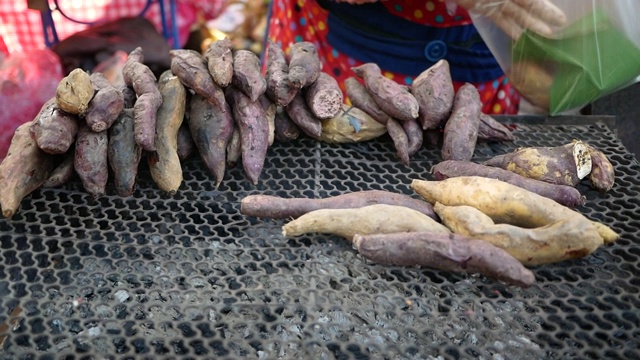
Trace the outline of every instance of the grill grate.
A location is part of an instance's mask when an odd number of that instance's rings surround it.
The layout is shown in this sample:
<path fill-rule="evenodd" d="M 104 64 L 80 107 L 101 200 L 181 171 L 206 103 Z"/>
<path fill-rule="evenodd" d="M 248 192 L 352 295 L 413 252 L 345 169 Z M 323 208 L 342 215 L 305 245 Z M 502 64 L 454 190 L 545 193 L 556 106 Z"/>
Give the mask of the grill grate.
<path fill-rule="evenodd" d="M 182 188 L 173 198 L 159 192 L 142 165 L 136 193 L 131 198 L 119 198 L 110 188 L 107 195 L 94 201 L 76 180 L 61 189 L 38 190 L 24 200 L 16 217 L 0 220 L 0 359 L 106 359 L 125 358 L 384 359 L 470 358 L 497 359 L 640 358 L 640 242 L 640 166 L 603 121 L 607 117 L 566 118 L 567 123 L 524 122 L 518 117 L 502 118 L 517 125 L 517 142 L 478 145 L 475 161 L 524 146 L 557 146 L 579 137 L 607 153 L 615 167 L 618 181 L 608 194 L 599 194 L 585 185 L 578 185 L 589 201 L 580 211 L 622 233 L 621 239 L 583 259 L 535 268 L 538 283 L 527 289 L 510 288 L 486 278 L 431 270 L 381 266 L 367 263 L 342 239 L 318 234 L 284 239 L 279 232 L 283 221 L 249 218 L 239 214 L 239 200 L 252 192 L 286 196 L 325 197 L 356 190 L 381 189 L 415 195 L 408 186 L 413 178 L 426 178 L 428 169 L 440 158 L 436 148 L 421 149 L 407 168 L 398 161 L 387 137 L 361 144 L 329 145 L 305 139 L 271 148 L 259 186 L 251 186 L 240 167 L 230 169 L 220 189 L 214 189 L 207 172 L 197 158 L 186 161 Z"/>

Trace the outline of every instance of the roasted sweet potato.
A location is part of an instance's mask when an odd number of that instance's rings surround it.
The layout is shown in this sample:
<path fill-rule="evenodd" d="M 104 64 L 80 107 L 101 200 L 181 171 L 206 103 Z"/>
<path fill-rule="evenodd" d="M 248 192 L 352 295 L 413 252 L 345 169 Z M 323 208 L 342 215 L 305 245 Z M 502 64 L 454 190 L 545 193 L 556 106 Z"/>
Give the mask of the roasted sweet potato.
<path fill-rule="evenodd" d="M 378 65 L 374 63 L 366 63 L 352 68 L 355 75 L 364 80 L 364 84 L 369 93 L 381 109 L 393 118 L 404 121 L 416 119 L 419 113 L 419 105 L 415 97 L 409 92 L 407 88 L 384 76 L 381 71 Z"/>
<path fill-rule="evenodd" d="M 477 141 L 490 141 L 494 142 L 509 141 L 513 141 L 515 137 L 511 130 L 506 126 L 499 122 L 491 116 L 482 112 L 480 115 L 480 124 L 479 122 Z"/>
<path fill-rule="evenodd" d="M 241 156 L 244 170 L 247 177 L 255 186 L 258 182 L 263 169 L 267 151 L 268 149 L 269 125 L 262 107 L 259 103 L 251 101 L 249 97 L 237 88 L 231 86 L 227 88 L 227 94 L 233 113 L 233 118 L 239 130 L 241 145 Z"/>
<path fill-rule="evenodd" d="M 108 134 L 106 130 L 101 132 L 95 132 L 90 129 L 89 125 L 85 123 L 81 123 L 77 135 L 74 160 L 74 168 L 87 192 L 95 197 L 99 197 L 105 194 L 106 186 L 108 179 L 109 172 L 108 157 Z"/>
<path fill-rule="evenodd" d="M 384 234 L 402 232 L 411 232 L 424 231 L 445 234 L 451 234 L 449 229 L 432 218 L 420 212 L 404 206 L 381 204 L 375 204 L 357 208 L 341 209 L 321 209 L 311 211 L 287 223 L 282 227 L 284 236 L 294 237 L 309 233 L 325 233 L 340 236 L 351 242 L 355 234 L 367 235 L 374 234 Z"/>
<path fill-rule="evenodd" d="M 319 139 L 322 133 L 322 123 L 310 110 L 301 92 L 299 91 L 284 109 L 289 117 L 298 128 L 308 136 L 315 139 Z"/>
<path fill-rule="evenodd" d="M 124 108 L 127 109 L 133 108 L 137 99 L 137 95 L 134 89 L 130 86 L 126 86 L 126 85 L 120 89 L 121 92 L 124 100 Z"/>
<path fill-rule="evenodd" d="M 56 95 L 55 97 L 58 108 L 70 114 L 84 116 L 90 101 L 94 95 L 94 89 L 91 83 L 90 75 L 80 68 L 76 68 L 60 81 L 56 89 Z"/>
<path fill-rule="evenodd" d="M 163 99 L 162 103 L 157 113 L 155 151 L 147 153 L 147 160 L 151 176 L 159 189 L 170 194 L 175 194 L 183 181 L 182 168 L 178 154 L 178 133 L 184 119 L 186 102 L 186 90 L 180 80 L 167 69 L 160 77 L 158 87 Z"/>
<path fill-rule="evenodd" d="M 350 143 L 367 141 L 378 137 L 386 133 L 386 126 L 376 121 L 363 111 L 355 107 L 342 104 L 343 109 L 336 117 L 322 121 L 322 129 L 321 134 L 318 140 L 328 143 Z"/>
<path fill-rule="evenodd" d="M 268 145 L 271 146 L 275 139 L 275 118 L 277 110 L 277 105 L 273 102 L 263 93 L 258 99 L 258 101 L 261 105 L 264 111 L 266 120 L 268 124 L 269 128 Z"/>
<path fill-rule="evenodd" d="M 337 116 L 342 108 L 343 102 L 343 94 L 336 79 L 330 75 L 321 71 L 319 76 L 313 84 L 309 85 L 305 92 L 306 103 L 313 114 L 320 119 L 328 119 Z"/>
<path fill-rule="evenodd" d="M 526 266 L 533 266 L 584 257 L 596 250 L 603 242 L 594 224 L 584 218 L 574 217 L 562 219 L 544 226 L 533 228 L 525 228 L 508 224 L 497 224 L 489 217 L 476 208 L 469 206 L 446 206 L 436 202 L 434 209 L 445 225 L 455 233 L 463 235 L 490 243 L 506 251 Z"/>
<path fill-rule="evenodd" d="M 496 223 L 504 223 L 529 228 L 544 226 L 565 219 L 574 218 L 587 219 L 582 214 L 547 198 L 527 190 L 500 180 L 476 176 L 463 176 L 437 181 L 431 181 L 414 179 L 411 184 L 411 188 L 429 202 L 433 204 L 437 202 L 450 206 L 467 205 L 474 207 L 487 215 Z M 605 243 L 612 242 L 618 238 L 618 234 L 607 226 L 601 223 L 593 221 L 600 235 Z"/>
<path fill-rule="evenodd" d="M 282 142 L 286 142 L 291 141 L 296 139 L 300 136 L 301 132 L 299 128 L 291 119 L 287 113 L 282 107 L 278 107 L 276 111 L 274 122 L 274 136 L 276 141 Z"/>
<path fill-rule="evenodd" d="M 396 150 L 396 154 L 403 164 L 408 165 L 410 161 L 409 148 L 409 142 L 407 134 L 400 123 L 400 122 L 392 118 L 388 118 L 386 122 L 386 130 L 393 142 Z"/>
<path fill-rule="evenodd" d="M 177 143 L 177 150 L 178 156 L 180 160 L 184 160 L 188 158 L 193 152 L 195 146 L 189 129 L 188 120 L 184 120 L 178 132 Z"/>
<path fill-rule="evenodd" d="M 550 101 L 551 89 L 554 79 L 553 70 L 549 67 L 537 62 L 525 60 L 520 60 L 514 62 L 506 72 L 509 81 L 527 101 L 540 108 L 548 111 L 550 107 Z"/>
<path fill-rule="evenodd" d="M 226 38 L 213 41 L 208 47 L 204 54 L 208 69 L 211 76 L 215 83 L 222 88 L 226 87 L 231 83 L 233 75 L 233 49 L 231 41 L 227 36 Z"/>
<path fill-rule="evenodd" d="M 358 208 L 370 205 L 379 204 L 402 206 L 412 209 L 430 217 L 438 221 L 431 204 L 423 200 L 414 198 L 407 195 L 381 190 L 362 190 L 324 198 L 287 198 L 269 195 L 248 195 L 242 199 L 240 212 L 244 215 L 265 218 L 281 219 L 286 218 L 297 218 L 311 211 L 323 209 L 341 209 Z"/>
<path fill-rule="evenodd" d="M 31 136 L 29 129 L 32 122 L 26 122 L 18 127 L 15 131 L 13 136 L 6 156 L 0 164 L 0 207 L 5 218 L 10 218 L 18 211 L 20 204 L 24 198 L 40 187 L 48 178 L 51 172 L 57 164 L 54 155 L 48 154 L 41 150 Z"/>
<path fill-rule="evenodd" d="M 356 248 L 363 257 L 378 264 L 416 267 L 420 266 L 435 269 L 463 273 L 478 273 L 493 279 L 521 287 L 527 287 L 535 283 L 535 275 L 505 251 L 484 241 L 456 234 L 452 234 L 428 232 L 405 232 L 403 233 L 363 235 L 355 235 L 353 241 Z"/>
<path fill-rule="evenodd" d="M 575 187 L 564 185 L 558 185 L 525 177 L 504 169 L 488 166 L 468 161 L 463 161 L 447 160 L 434 165 L 431 169 L 431 173 L 436 180 L 442 180 L 453 177 L 466 176 L 480 176 L 500 180 L 525 189 L 540 195 L 551 199 L 565 206 L 572 207 L 581 206 L 585 204 L 586 199 Z"/>
<path fill-rule="evenodd" d="M 409 120 L 401 122 L 403 129 L 407 136 L 408 142 L 408 151 L 409 157 L 413 155 L 422 147 L 423 143 L 423 130 L 417 120 Z"/>
<path fill-rule="evenodd" d="M 232 83 L 240 90 L 251 99 L 252 102 L 257 101 L 259 96 L 265 93 L 266 89 L 266 81 L 261 72 L 261 67 L 260 60 L 254 52 L 243 49 L 239 49 L 233 52 L 233 72 Z"/>
<path fill-rule="evenodd" d="M 446 122 L 453 108 L 455 92 L 450 72 L 449 63 L 444 59 L 440 60 L 417 76 L 413 81 L 410 88 L 411 92 L 417 100 L 419 105 L 419 113 L 418 120 L 424 130 L 433 129 L 437 128 Z"/>
<path fill-rule="evenodd" d="M 267 59 L 265 79 L 267 84 L 266 95 L 275 103 L 279 106 L 287 106 L 289 103 L 299 90 L 290 83 L 288 74 L 289 68 L 285 54 L 281 47 L 270 39 L 268 39 L 267 52 L 266 50 Z"/>
<path fill-rule="evenodd" d="M 52 171 L 47 179 L 42 185 L 43 188 L 53 188 L 62 186 L 66 183 L 72 178 L 75 173 L 74 165 L 75 151 L 75 147 L 71 147 L 63 156 L 62 160 Z"/>
<path fill-rule="evenodd" d="M 223 180 L 225 174 L 226 164 L 226 149 L 234 130 L 234 121 L 230 104 L 225 101 L 223 104 L 224 109 L 220 109 L 217 105 L 212 104 L 200 95 L 197 94 L 192 96 L 190 104 L 190 112 L 188 123 L 191 135 L 195 145 L 205 165 L 211 174 L 215 179 L 215 186 L 218 187 Z"/>
<path fill-rule="evenodd" d="M 366 88 L 359 80 L 354 77 L 349 77 L 344 82 L 346 93 L 352 105 L 360 109 L 369 115 L 375 120 L 386 125 L 387 121 L 392 118 L 380 108 Z"/>
<path fill-rule="evenodd" d="M 85 120 L 90 127 L 95 132 L 100 132 L 108 129 L 117 118 L 124 107 L 124 98 L 123 93 L 114 87 L 106 78 L 102 73 L 98 72 L 91 74 L 90 78 L 95 91 L 95 95 L 88 105 L 85 116 Z"/>
<path fill-rule="evenodd" d="M 40 149 L 50 154 L 65 154 L 73 144 L 75 140 L 78 129 L 79 120 L 76 116 L 64 112 L 57 108 L 56 100 L 52 98 L 44 104 L 35 118 L 31 123 L 29 130 L 33 138 Z"/>
<path fill-rule="evenodd" d="M 467 83 L 459 88 L 455 96 L 453 108 L 444 128 L 441 154 L 442 160 L 460 160 L 467 161 L 471 160 L 476 146 L 482 105 L 478 91 L 474 85 Z"/>
<path fill-rule="evenodd" d="M 290 46 L 288 59 L 289 69 L 288 76 L 290 84 L 296 88 L 300 89 L 306 86 L 310 85 L 316 81 L 320 74 L 322 66 L 320 59 L 318 55 L 316 46 L 311 42 L 304 41 L 300 42 L 296 42 Z"/>
<path fill-rule="evenodd" d="M 240 133 L 239 128 L 235 125 L 231 137 L 227 145 L 226 152 L 226 164 L 230 167 L 234 167 L 240 158 L 241 160 L 242 148 Z"/>
<path fill-rule="evenodd" d="M 487 161 L 483 162 L 484 165 L 505 169 L 526 177 L 551 183 L 571 186 L 575 186 L 592 171 L 592 163 L 587 144 L 580 141 L 572 141 L 572 142 L 561 146 L 549 147 L 530 147 L 517 149 L 510 153 L 495 156 Z"/>
<path fill-rule="evenodd" d="M 132 87 L 137 95 L 134 107 L 134 122 L 135 140 L 144 150 L 151 151 L 155 151 L 155 141 L 156 113 L 162 102 L 162 97 L 157 88 L 157 80 L 154 74 L 148 66 L 144 64 L 144 60 L 141 46 L 138 47 L 129 53 L 127 60 L 123 69 L 123 77 L 127 86 Z"/>
<path fill-rule="evenodd" d="M 207 63 L 203 55 L 193 50 L 185 49 L 174 49 L 170 51 L 171 64 L 170 68 L 173 74 L 177 76 L 182 82 L 186 86 L 209 101 L 220 109 L 224 109 L 225 95 L 222 89 L 213 79 L 209 71 Z"/>
<path fill-rule="evenodd" d="M 592 186 L 599 191 L 606 192 L 612 188 L 615 182 L 615 172 L 612 164 L 604 153 L 590 145 L 588 145 L 588 149 L 591 159 L 592 168 L 589 177 Z"/>
<path fill-rule="evenodd" d="M 134 119 L 134 109 L 124 109 L 114 123 L 108 130 L 109 136 L 107 155 L 109 166 L 112 170 L 115 188 L 116 193 L 120 196 L 125 197 L 131 196 L 134 193 L 138 171 L 140 160 L 141 162 L 142 149 L 135 140 Z"/>

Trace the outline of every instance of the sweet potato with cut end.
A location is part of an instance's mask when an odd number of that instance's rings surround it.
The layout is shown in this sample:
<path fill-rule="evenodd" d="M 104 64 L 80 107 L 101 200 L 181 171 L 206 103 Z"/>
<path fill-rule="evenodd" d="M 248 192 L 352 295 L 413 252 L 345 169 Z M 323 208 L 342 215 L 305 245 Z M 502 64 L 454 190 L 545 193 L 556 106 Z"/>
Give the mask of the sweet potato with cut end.
<path fill-rule="evenodd" d="M 322 123 L 311 111 L 306 103 L 303 95 L 299 91 L 284 109 L 290 118 L 297 127 L 308 136 L 315 139 L 319 139 L 322 133 Z"/>
<path fill-rule="evenodd" d="M 225 174 L 226 164 L 226 150 L 235 127 L 230 104 L 225 101 L 223 104 L 224 108 L 222 111 L 217 105 L 212 104 L 200 95 L 196 94 L 192 96 L 190 104 L 190 112 L 188 123 L 191 135 L 195 145 L 205 165 L 211 174 L 215 179 L 215 186 L 218 187 L 223 180 Z"/>
<path fill-rule="evenodd" d="M 403 164 L 408 165 L 410 161 L 409 148 L 409 142 L 407 134 L 400 123 L 400 122 L 390 117 L 386 122 L 386 130 L 393 142 L 396 150 L 396 154 Z"/>
<path fill-rule="evenodd" d="M 31 136 L 29 129 L 32 122 L 26 122 L 18 127 L 15 131 L 13 136 L 6 156 L 0 164 L 0 207 L 5 218 L 10 218 L 18 211 L 20 204 L 24 198 L 37 189 L 47 180 L 51 172 L 57 164 L 56 157 L 41 150 Z"/>
<path fill-rule="evenodd" d="M 109 128 L 117 118 L 124 107 L 125 100 L 123 93 L 114 87 L 106 78 L 102 73 L 93 73 L 90 77 L 95 91 L 95 95 L 89 103 L 85 116 L 85 120 L 90 127 L 95 132 L 103 131 Z"/>
<path fill-rule="evenodd" d="M 580 141 L 575 141 L 561 146 L 549 147 L 530 147 L 517 149 L 510 153 L 495 156 L 487 161 L 483 162 L 484 165 L 496 167 L 511 171 L 525 177 L 556 184 L 575 186 L 587 175 L 591 172 L 592 168 L 591 157 L 587 145 Z"/>
<path fill-rule="evenodd" d="M 60 81 L 56 89 L 55 99 L 58 108 L 70 114 L 83 116 L 87 110 L 89 103 L 94 95 L 94 89 L 91 83 L 90 75 L 80 68 L 76 68 Z"/>
<path fill-rule="evenodd" d="M 431 181 L 414 179 L 410 187 L 427 201 L 433 204 L 437 202 L 450 206 L 467 205 L 474 207 L 487 215 L 496 223 L 505 223 L 528 228 L 544 226 L 564 219 L 576 217 L 586 219 L 582 214 L 547 198 L 527 190 L 500 180 L 477 176 L 463 176 L 437 181 Z M 600 235 L 605 243 L 612 242 L 618 238 L 618 234 L 606 225 L 593 221 Z"/>
<path fill-rule="evenodd" d="M 233 49 L 231 41 L 227 36 L 226 38 L 213 41 L 208 47 L 204 54 L 204 55 L 210 75 L 216 84 L 223 88 L 228 86 L 231 83 L 233 75 Z"/>
<path fill-rule="evenodd" d="M 173 74 L 179 78 L 183 84 L 215 105 L 220 109 L 224 109 L 225 95 L 222 89 L 213 79 L 209 71 L 207 63 L 203 55 L 193 50 L 185 49 L 174 49 L 170 51 L 171 64 L 170 68 Z"/>
<path fill-rule="evenodd" d="M 291 101 L 298 91 L 298 88 L 294 86 L 290 83 L 288 74 L 289 68 L 285 54 L 281 47 L 270 39 L 268 39 L 267 54 L 267 59 L 265 79 L 267 85 L 265 93 L 269 98 L 279 106 L 286 106 Z"/>
<path fill-rule="evenodd" d="M 321 134 L 318 140 L 328 143 L 350 143 L 367 141 L 378 137 L 386 133 L 386 126 L 376 121 L 363 111 L 355 107 L 344 104 L 341 112 L 335 117 L 328 119 L 322 121 L 322 129 Z"/>
<path fill-rule="evenodd" d="M 507 141 L 511 141 L 515 140 L 515 137 L 510 129 L 496 120 L 491 116 L 487 114 L 481 112 L 480 117 L 480 122 L 478 128 L 478 133 L 477 137 L 478 141 L 489 141 L 496 142 Z"/>
<path fill-rule="evenodd" d="M 460 87 L 454 98 L 454 104 L 450 115 L 446 122 L 443 133 L 443 142 L 441 152 L 442 160 L 460 160 L 467 161 L 471 160 L 476 146 L 482 105 L 478 91 L 474 85 L 467 83 Z"/>
<path fill-rule="evenodd" d="M 151 151 L 155 151 L 155 141 L 156 113 L 162 102 L 162 97 L 157 88 L 157 80 L 154 74 L 148 66 L 143 63 L 142 47 L 138 47 L 129 53 L 127 60 L 123 69 L 123 77 L 127 86 L 133 88 L 137 96 L 133 107 L 135 140 L 144 150 Z"/>
<path fill-rule="evenodd" d="M 364 85 L 360 83 L 360 81 L 354 77 L 348 77 L 344 83 L 347 96 L 353 106 L 360 109 L 369 115 L 375 120 L 386 125 L 387 121 L 392 118 L 389 114 L 385 113 L 375 101 Z"/>
<path fill-rule="evenodd" d="M 124 109 L 120 115 L 108 130 L 109 135 L 107 155 L 108 163 L 112 171 L 115 188 L 116 193 L 120 196 L 125 197 L 131 196 L 134 193 L 139 166 L 142 154 L 142 149 L 137 143 L 135 139 L 134 109 Z"/>
<path fill-rule="evenodd" d="M 101 196 L 105 194 L 106 186 L 108 179 L 109 172 L 108 163 L 108 144 L 109 142 L 107 130 L 100 132 L 95 132 L 90 129 L 89 125 L 85 123 L 81 123 L 77 135 L 74 159 L 74 168 L 87 192 L 95 197 Z"/>
<path fill-rule="evenodd" d="M 260 60 L 254 52 L 248 50 L 240 49 L 233 52 L 233 73 L 232 82 L 235 86 L 249 97 L 253 102 L 257 101 L 259 96 L 265 93 L 267 84 L 265 79 L 261 72 L 261 67 Z"/>
<path fill-rule="evenodd" d="M 291 85 L 298 89 L 310 85 L 316 81 L 320 74 L 322 66 L 316 47 L 312 42 L 303 41 L 292 44 L 289 50 L 288 63 L 289 67 L 288 78 Z"/>
<path fill-rule="evenodd" d="M 446 122 L 453 108 L 455 92 L 450 72 L 449 64 L 445 59 L 440 60 L 417 76 L 413 81 L 410 87 L 411 92 L 417 100 L 419 105 L 419 113 L 418 120 L 424 130 L 435 129 Z"/>
<path fill-rule="evenodd" d="M 424 138 L 423 130 L 417 120 L 409 120 L 401 122 L 401 124 L 407 136 L 408 142 L 408 152 L 409 156 L 413 155 L 422 147 L 423 143 L 423 136 Z"/>
<path fill-rule="evenodd" d="M 235 87 L 231 86 L 227 88 L 227 94 L 233 113 L 233 118 L 239 130 L 241 146 L 241 155 L 243 167 L 248 179 L 256 186 L 263 169 L 267 151 L 268 149 L 269 125 L 262 107 L 258 102 L 254 102 L 240 90 Z"/>
<path fill-rule="evenodd" d="M 416 119 L 419 113 L 419 105 L 415 97 L 409 92 L 407 88 L 384 76 L 381 72 L 379 66 L 374 63 L 366 63 L 352 68 L 354 74 L 363 80 L 366 89 L 381 109 L 390 116 L 399 120 L 406 121 Z"/>
<path fill-rule="evenodd" d="M 78 120 L 76 116 L 61 111 L 57 106 L 55 99 L 52 98 L 44 104 L 35 118 L 31 123 L 29 130 L 31 135 L 40 149 L 49 154 L 65 154 L 73 144 L 75 140 L 78 129 Z"/>
<path fill-rule="evenodd" d="M 504 169 L 484 165 L 468 161 L 462 161 L 448 160 L 439 163 L 433 166 L 430 171 L 436 180 L 442 180 L 453 177 L 466 176 L 480 176 L 500 180 L 525 189 L 555 201 L 565 206 L 572 207 L 581 206 L 585 204 L 586 199 L 575 187 L 564 185 L 558 185 L 525 177 Z"/>
<path fill-rule="evenodd" d="M 309 233 L 325 233 L 340 236 L 351 241 L 355 234 L 367 235 L 372 234 L 386 234 L 391 233 L 425 231 L 443 234 L 451 234 L 450 230 L 446 227 L 432 218 L 420 212 L 404 206 L 381 204 L 375 204 L 357 208 L 339 209 L 321 209 L 311 211 L 285 224 L 282 228 L 284 236 L 294 237 Z"/>
<path fill-rule="evenodd" d="M 588 149 L 591 159 L 592 168 L 589 177 L 592 186 L 599 191 L 606 192 L 612 189 L 615 182 L 615 174 L 614 167 L 603 152 L 588 144 Z"/>
<path fill-rule="evenodd" d="M 286 112 L 283 107 L 278 107 L 276 113 L 274 120 L 274 136 L 276 141 L 282 142 L 286 142 L 291 141 L 296 139 L 300 136 L 301 132 L 298 126 L 294 123 Z"/>
<path fill-rule="evenodd" d="M 456 234 L 446 234 L 430 232 L 405 232 L 390 234 L 355 235 L 353 241 L 356 249 L 364 258 L 382 265 L 411 266 L 410 267 L 420 266 L 440 270 L 462 273 L 477 273 L 515 286 L 526 287 L 535 284 L 535 275 L 505 251 L 484 241 Z"/>
<path fill-rule="evenodd" d="M 590 254 L 603 244 L 603 240 L 599 234 L 594 224 L 585 218 L 573 217 L 562 219 L 544 226 L 532 228 L 525 228 L 508 224 L 497 224 L 489 217 L 476 208 L 469 206 L 446 206 L 436 202 L 434 209 L 445 225 L 455 233 L 463 235 L 490 243 L 506 251 L 527 267 L 584 257 Z"/>
<path fill-rule="evenodd" d="M 412 209 L 432 218 L 438 220 L 431 204 L 420 199 L 416 199 L 404 194 L 381 190 L 364 190 L 323 198 L 287 198 L 269 195 L 248 195 L 242 199 L 240 212 L 244 215 L 265 218 L 281 219 L 286 218 L 297 218 L 314 210 L 327 209 L 341 209 L 358 208 L 370 205 L 381 204 L 401 206 Z"/>
<path fill-rule="evenodd" d="M 186 102 L 186 90 L 180 80 L 167 69 L 160 77 L 158 87 L 163 99 L 162 103 L 157 113 L 155 151 L 147 153 L 147 160 L 151 176 L 159 189 L 170 194 L 175 194 L 183 181 L 182 168 L 178 154 L 178 133 L 184 119 Z"/>
<path fill-rule="evenodd" d="M 47 179 L 42 185 L 43 188 L 52 188 L 59 187 L 65 184 L 72 178 L 75 173 L 74 165 L 75 151 L 75 147 L 71 147 L 63 156 L 62 160 L 52 171 Z"/>
<path fill-rule="evenodd" d="M 319 76 L 313 84 L 309 85 L 305 92 L 305 99 L 308 106 L 312 113 L 319 119 L 327 119 L 332 118 L 338 115 L 343 105 L 343 94 L 336 79 L 324 72 L 320 72 Z"/>

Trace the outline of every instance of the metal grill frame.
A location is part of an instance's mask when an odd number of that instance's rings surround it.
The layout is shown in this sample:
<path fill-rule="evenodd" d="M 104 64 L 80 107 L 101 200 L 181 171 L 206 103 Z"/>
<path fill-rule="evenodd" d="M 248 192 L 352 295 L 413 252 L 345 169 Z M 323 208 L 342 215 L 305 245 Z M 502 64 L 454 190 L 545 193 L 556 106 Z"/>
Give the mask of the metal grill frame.
<path fill-rule="evenodd" d="M 579 210 L 588 217 L 606 223 L 621 234 L 621 239 L 582 259 L 534 268 L 538 283 L 527 289 L 513 288 L 487 278 L 423 269 L 382 266 L 364 261 L 344 239 L 317 234 L 284 239 L 279 230 L 284 221 L 245 217 L 239 213 L 239 201 L 248 194 L 263 193 L 284 196 L 326 197 L 350 191 L 380 189 L 415 195 L 408 186 L 412 178 L 429 178 L 428 169 L 440 160 L 439 148 L 425 145 L 406 167 L 400 163 L 387 136 L 366 143 L 333 145 L 303 139 L 287 144 L 276 144 L 270 149 L 260 183 L 255 187 L 246 180 L 240 165 L 230 169 L 220 189 L 214 189 L 212 179 L 196 156 L 185 162 L 184 184 L 173 198 L 158 191 L 142 164 L 135 195 L 121 199 L 109 187 L 107 196 L 92 200 L 77 179 L 60 189 L 39 189 L 24 200 L 14 219 L 0 219 L 0 359 L 111 359 L 122 358 L 165 359 L 294 359 L 428 359 L 437 358 L 520 359 L 563 359 L 640 358 L 640 219 L 640 165 L 620 142 L 612 126 L 616 119 L 609 116 L 526 117 L 504 116 L 497 118 L 514 127 L 517 140 L 512 143 L 478 144 L 474 158 L 475 162 L 524 146 L 557 146 L 579 138 L 604 151 L 618 173 L 615 187 L 604 195 L 581 183 L 578 187 L 588 200 Z"/>

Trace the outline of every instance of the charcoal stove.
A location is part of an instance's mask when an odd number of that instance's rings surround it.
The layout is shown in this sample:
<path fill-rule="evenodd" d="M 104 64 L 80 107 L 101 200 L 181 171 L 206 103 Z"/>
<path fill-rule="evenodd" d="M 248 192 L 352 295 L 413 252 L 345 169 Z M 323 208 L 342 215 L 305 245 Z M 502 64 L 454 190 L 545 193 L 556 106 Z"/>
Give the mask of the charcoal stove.
<path fill-rule="evenodd" d="M 479 144 L 474 159 L 478 161 L 525 146 L 557 146 L 579 138 L 604 151 L 616 168 L 616 186 L 604 195 L 584 184 L 578 185 L 588 202 L 578 210 L 588 217 L 606 223 L 622 235 L 619 241 L 601 248 L 587 258 L 534 268 L 537 284 L 527 289 L 510 287 L 485 277 L 422 269 L 375 265 L 362 259 L 343 238 L 315 234 L 285 239 L 279 230 L 284 221 L 245 217 L 239 213 L 239 201 L 248 194 L 262 193 L 290 197 L 325 197 L 358 190 L 381 189 L 413 195 L 409 182 L 415 178 L 430 178 L 427 170 L 441 158 L 437 147 L 424 147 L 406 167 L 396 158 L 392 143 L 386 136 L 366 143 L 334 145 L 303 139 L 271 147 L 259 185 L 251 186 L 240 166 L 232 167 L 218 190 L 197 156 L 185 162 L 183 187 L 172 197 L 159 191 L 142 165 L 135 194 L 127 198 L 118 197 L 110 187 L 107 195 L 94 200 L 75 179 L 61 189 L 40 189 L 24 200 L 15 218 L 0 220 L 0 360 L 33 359 L 314 359 L 640 359 L 640 165 L 618 140 L 609 117 L 560 117 L 552 118 L 500 117 L 515 128 L 516 142 Z"/>

